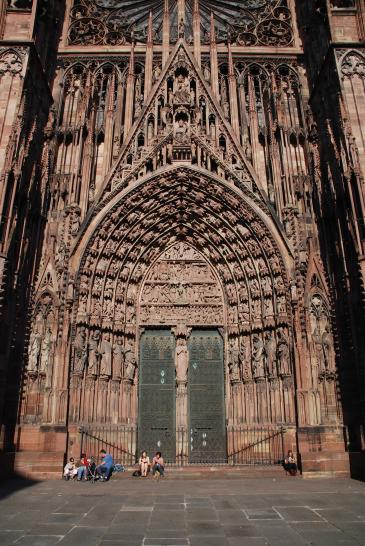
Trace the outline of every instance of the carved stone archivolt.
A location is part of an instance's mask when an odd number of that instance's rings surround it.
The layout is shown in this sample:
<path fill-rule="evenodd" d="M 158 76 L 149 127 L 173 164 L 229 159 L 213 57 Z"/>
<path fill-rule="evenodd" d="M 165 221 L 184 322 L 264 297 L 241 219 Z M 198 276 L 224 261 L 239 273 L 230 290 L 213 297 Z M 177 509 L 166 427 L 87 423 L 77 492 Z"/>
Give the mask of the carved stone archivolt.
<path fill-rule="evenodd" d="M 213 326 L 226 328 L 228 353 L 227 370 L 232 383 L 291 377 L 291 315 L 287 277 L 280 252 L 267 227 L 248 204 L 231 190 L 221 188 L 221 182 L 199 176 L 180 168 L 153 178 L 130 191 L 109 210 L 88 242 L 75 283 L 77 302 L 75 309 L 75 329 L 71 367 L 73 373 L 106 380 L 117 377 L 131 383 L 137 379 L 138 333 L 140 327 L 164 325 L 174 327 Z M 180 365 L 179 386 L 183 388 L 183 371 Z"/>

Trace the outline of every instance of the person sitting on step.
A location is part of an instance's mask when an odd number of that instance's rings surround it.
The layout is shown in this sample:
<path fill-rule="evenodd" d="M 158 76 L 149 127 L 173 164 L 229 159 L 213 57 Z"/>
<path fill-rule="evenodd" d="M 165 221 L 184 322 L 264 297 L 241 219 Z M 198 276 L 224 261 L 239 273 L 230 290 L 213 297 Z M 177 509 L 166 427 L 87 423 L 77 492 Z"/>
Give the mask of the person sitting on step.
<path fill-rule="evenodd" d="M 157 471 L 159 473 L 162 478 L 164 475 L 164 460 L 161 454 L 161 452 L 156 452 L 152 462 L 152 473 L 155 477 Z"/>
<path fill-rule="evenodd" d="M 283 464 L 284 469 L 292 476 L 295 476 L 297 473 L 297 466 L 295 456 L 294 457 L 293 451 L 289 450 Z"/>
<path fill-rule="evenodd" d="M 141 474 L 142 477 L 146 477 L 150 467 L 150 460 L 148 456 L 146 451 L 143 451 L 140 457 L 139 462 Z"/>
<path fill-rule="evenodd" d="M 77 472 L 77 471 L 73 456 L 69 460 L 69 461 L 65 466 L 63 475 L 66 480 L 72 479 L 76 476 Z"/>
<path fill-rule="evenodd" d="M 112 455 L 107 453 L 103 448 L 100 452 L 102 460 L 101 464 L 97 466 L 96 470 L 101 480 L 109 481 L 112 472 L 113 466 L 113 459 Z"/>
<path fill-rule="evenodd" d="M 79 482 L 83 479 L 87 480 L 88 473 L 89 461 L 87 458 L 86 453 L 82 453 L 80 457 L 80 465 L 77 470 L 77 478 Z"/>

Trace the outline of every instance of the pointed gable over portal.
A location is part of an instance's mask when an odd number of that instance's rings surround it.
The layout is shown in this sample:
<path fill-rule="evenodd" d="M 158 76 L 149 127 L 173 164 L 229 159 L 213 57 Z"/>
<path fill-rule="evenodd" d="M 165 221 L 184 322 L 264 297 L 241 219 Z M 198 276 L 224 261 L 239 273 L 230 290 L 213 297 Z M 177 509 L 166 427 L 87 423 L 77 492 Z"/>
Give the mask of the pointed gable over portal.
<path fill-rule="evenodd" d="M 252 167 L 246 158 L 236 134 L 228 120 L 230 112 L 224 112 L 208 82 L 211 76 L 207 65 L 203 73 L 182 37 L 176 45 L 162 71 L 157 65 L 154 71 L 155 83 L 144 104 L 130 129 L 117 161 L 107 177 L 96 201 L 100 205 L 105 197 L 110 198 L 110 193 L 115 194 L 133 182 L 149 174 L 172 165 L 194 165 L 199 168 L 212 173 L 254 195 L 263 205 L 267 200 L 260 187 Z M 134 56 L 132 52 L 129 78 L 133 75 Z"/>

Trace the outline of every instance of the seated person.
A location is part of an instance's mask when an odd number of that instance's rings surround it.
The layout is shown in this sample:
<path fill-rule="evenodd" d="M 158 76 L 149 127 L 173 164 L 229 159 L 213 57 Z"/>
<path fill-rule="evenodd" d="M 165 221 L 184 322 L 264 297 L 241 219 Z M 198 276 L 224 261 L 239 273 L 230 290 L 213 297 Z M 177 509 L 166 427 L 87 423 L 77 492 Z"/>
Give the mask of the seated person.
<path fill-rule="evenodd" d="M 295 476 L 297 473 L 297 466 L 295 457 L 293 453 L 293 451 L 289 450 L 287 456 L 284 461 L 283 466 L 287 473 L 288 471 L 290 475 Z"/>
<path fill-rule="evenodd" d="M 155 477 L 157 471 L 158 473 L 159 471 L 160 476 L 164 476 L 164 460 L 162 457 L 161 452 L 157 452 L 154 457 L 152 463 L 152 472 Z"/>
<path fill-rule="evenodd" d="M 96 470 L 101 479 L 105 479 L 106 482 L 110 477 L 112 472 L 113 464 L 113 458 L 111 454 L 107 454 L 105 450 L 103 448 L 100 452 L 102 460 L 101 464 L 97 466 Z"/>
<path fill-rule="evenodd" d="M 77 480 L 80 481 L 84 478 L 86 480 L 87 478 L 89 465 L 89 461 L 87 458 L 85 453 L 82 453 L 80 457 L 80 465 L 78 469 L 77 470 Z"/>
<path fill-rule="evenodd" d="M 74 462 L 74 458 L 72 456 L 69 460 L 69 461 L 65 466 L 63 475 L 66 480 L 74 478 L 76 476 L 77 472 L 76 466 Z"/>
<path fill-rule="evenodd" d="M 142 477 L 146 477 L 149 470 L 150 464 L 150 460 L 148 456 L 146 451 L 143 451 L 139 460 L 139 462 L 141 474 Z"/>

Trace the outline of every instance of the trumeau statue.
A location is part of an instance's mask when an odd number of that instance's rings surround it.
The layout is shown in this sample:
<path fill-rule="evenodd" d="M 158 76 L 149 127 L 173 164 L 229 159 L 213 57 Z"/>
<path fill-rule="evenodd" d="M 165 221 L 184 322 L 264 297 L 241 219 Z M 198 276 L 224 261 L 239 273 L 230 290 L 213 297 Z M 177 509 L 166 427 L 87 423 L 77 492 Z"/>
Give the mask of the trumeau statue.
<path fill-rule="evenodd" d="M 186 342 L 185 338 L 178 337 L 176 344 L 176 382 L 186 383 L 188 375 L 188 351 Z"/>

